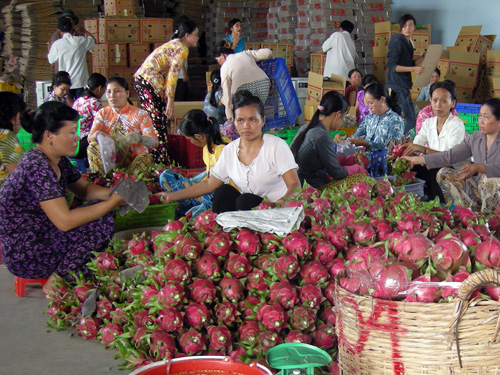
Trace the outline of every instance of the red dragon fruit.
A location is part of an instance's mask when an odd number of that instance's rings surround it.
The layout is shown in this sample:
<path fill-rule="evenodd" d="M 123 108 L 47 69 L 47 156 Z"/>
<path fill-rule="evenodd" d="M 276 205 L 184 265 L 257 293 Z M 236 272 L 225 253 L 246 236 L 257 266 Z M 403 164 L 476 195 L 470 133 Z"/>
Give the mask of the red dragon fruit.
<path fill-rule="evenodd" d="M 262 201 L 257 207 L 258 210 L 262 210 L 267 209 L 274 208 L 276 207 L 276 203 L 268 201 Z"/>
<path fill-rule="evenodd" d="M 258 353 L 263 353 L 267 352 L 270 348 L 274 347 L 282 343 L 282 340 L 278 332 L 274 331 L 264 331 L 258 334 L 257 341 L 258 343 L 254 350 L 255 355 L 258 355 Z"/>
<path fill-rule="evenodd" d="M 262 292 L 268 289 L 268 286 L 265 279 L 269 279 L 269 275 L 266 272 L 259 269 L 255 269 L 247 275 L 247 280 L 245 286 L 246 289 L 253 292 Z"/>
<path fill-rule="evenodd" d="M 204 305 L 193 302 L 191 302 L 184 308 L 184 321 L 186 326 L 199 330 L 204 327 L 208 326 L 211 320 L 211 313 L 209 309 Z"/>
<path fill-rule="evenodd" d="M 226 263 L 226 269 L 233 277 L 240 278 L 245 277 L 251 271 L 252 267 L 249 262 L 248 258 L 245 255 L 233 253 L 231 252 L 228 259 Z"/>
<path fill-rule="evenodd" d="M 393 228 L 389 220 L 377 220 L 377 219 L 373 221 L 373 222 L 376 232 L 378 241 L 385 241 L 389 238 L 389 234 L 393 232 Z"/>
<path fill-rule="evenodd" d="M 473 229 L 469 228 L 465 229 L 458 230 L 458 234 L 463 243 L 468 247 L 472 247 L 476 246 L 480 241 L 481 243 L 481 238 Z"/>
<path fill-rule="evenodd" d="M 297 304 L 299 300 L 297 291 L 295 287 L 287 280 L 281 280 L 283 281 L 273 283 L 270 288 L 269 301 L 271 304 L 275 304 L 277 301 L 284 309 L 288 310 Z"/>
<path fill-rule="evenodd" d="M 391 264 L 386 266 L 383 270 L 374 277 L 374 290 L 372 294 L 372 297 L 390 300 L 395 299 L 401 299 L 400 293 L 406 291 L 411 280 L 412 274 L 412 270 L 400 264 Z"/>
<path fill-rule="evenodd" d="M 304 260 L 310 256 L 311 252 L 311 246 L 308 238 L 305 233 L 298 231 L 293 231 L 283 239 L 283 243 L 286 250 L 291 254 L 296 255 L 299 259 Z"/>
<path fill-rule="evenodd" d="M 460 283 L 467 279 L 470 275 L 470 273 L 464 270 L 457 271 L 453 276 L 449 275 L 447 276 L 446 281 L 460 282 Z M 442 298 L 447 301 L 451 301 L 456 297 L 458 292 L 458 288 L 446 287 L 442 291 Z M 470 299 L 480 298 L 480 290 L 475 290 L 471 295 Z"/>
<path fill-rule="evenodd" d="M 322 312 L 321 313 L 320 317 L 323 322 L 328 323 L 332 325 L 336 325 L 336 318 L 335 307 L 331 305 L 328 305 L 324 307 Z"/>
<path fill-rule="evenodd" d="M 97 268 L 100 272 L 104 272 L 112 270 L 116 270 L 118 267 L 119 262 L 117 258 L 112 254 L 108 252 L 100 252 L 95 258 L 95 263 Z"/>
<path fill-rule="evenodd" d="M 183 286 L 180 284 L 169 281 L 158 293 L 158 300 L 165 308 L 172 307 L 178 307 L 182 305 L 185 299 L 185 292 Z"/>
<path fill-rule="evenodd" d="M 282 307 L 278 304 L 274 304 L 272 305 L 264 305 L 259 308 L 257 314 L 257 318 L 267 330 L 279 331 L 287 326 L 286 320 L 286 316 L 285 312 Z"/>
<path fill-rule="evenodd" d="M 238 329 L 238 330 L 240 341 L 244 341 L 247 342 L 252 343 L 256 341 L 259 333 L 260 333 L 261 329 L 258 322 L 255 320 L 246 320 Z"/>
<path fill-rule="evenodd" d="M 372 187 L 369 183 L 364 181 L 364 182 L 357 183 L 353 185 L 351 191 L 354 196 L 358 198 L 363 198 L 370 197 L 372 192 Z"/>
<path fill-rule="evenodd" d="M 114 308 L 110 301 L 106 298 L 104 297 L 97 301 L 96 306 L 97 304 L 96 311 L 96 317 L 100 319 L 107 319 L 107 320 L 111 319 L 111 315 L 110 314 L 113 309 L 114 311 Z"/>
<path fill-rule="evenodd" d="M 336 288 L 334 279 L 331 279 L 331 280 L 328 284 L 323 290 L 323 293 L 330 304 L 334 305 L 335 295 L 335 288 Z"/>
<path fill-rule="evenodd" d="M 327 228 L 328 240 L 335 246 L 337 250 L 344 250 L 348 247 L 350 240 L 350 235 L 346 227 L 338 225 L 332 225 Z"/>
<path fill-rule="evenodd" d="M 408 302 L 412 302 L 433 303 L 438 301 L 441 297 L 441 289 L 442 288 L 423 284 L 419 286 L 419 283 L 439 282 L 441 280 L 434 276 L 429 277 L 425 274 L 414 279 L 411 284 L 408 290 L 408 295 L 404 300 Z"/>
<path fill-rule="evenodd" d="M 359 244 L 369 245 L 375 241 L 376 235 L 375 231 L 372 225 L 368 223 L 362 222 L 356 222 L 351 226 L 351 230 L 352 236 L 354 243 Z"/>
<path fill-rule="evenodd" d="M 404 234 L 402 240 L 395 244 L 394 249 L 395 254 L 399 260 L 405 262 L 416 263 L 428 257 L 428 250 L 434 245 L 432 241 L 427 238 L 424 234 L 420 233 L 414 234 Z"/>
<path fill-rule="evenodd" d="M 481 265 L 487 268 L 496 268 L 500 267 L 500 241 L 493 237 L 487 241 L 483 241 L 476 246 L 474 254 L 476 264 L 476 268 L 480 269 L 483 268 L 477 265 Z"/>
<path fill-rule="evenodd" d="M 230 350 L 232 344 L 231 333 L 227 327 L 223 326 L 210 326 L 207 330 L 207 337 L 209 342 L 209 346 L 213 349 L 217 351 L 223 351 L 224 353 Z"/>
<path fill-rule="evenodd" d="M 381 246 L 374 246 L 369 246 L 358 248 L 354 247 L 349 249 L 348 253 L 345 255 L 348 260 L 347 267 L 349 271 L 363 271 L 369 268 L 373 262 L 379 259 L 387 259 L 387 255 L 385 249 Z"/>
<path fill-rule="evenodd" d="M 298 260 L 296 256 L 291 254 L 284 254 L 279 257 L 274 269 L 277 276 L 281 279 L 292 279 L 297 276 L 300 270 L 300 266 Z"/>
<path fill-rule="evenodd" d="M 330 276 L 326 266 L 321 263 L 321 262 L 316 260 L 312 260 L 304 264 L 300 272 L 303 280 L 306 284 L 314 284 L 323 283 L 327 281 Z"/>
<path fill-rule="evenodd" d="M 287 343 L 300 343 L 311 344 L 311 336 L 305 333 L 298 330 L 291 330 L 287 335 L 284 340 Z"/>
<path fill-rule="evenodd" d="M 374 185 L 373 188 L 372 194 L 386 198 L 390 197 L 394 195 L 394 188 L 389 180 L 377 180 Z"/>
<path fill-rule="evenodd" d="M 216 288 L 211 280 L 201 279 L 195 279 L 193 283 L 190 286 L 190 295 L 192 299 L 196 302 L 200 304 L 210 304 L 216 301 Z"/>
<path fill-rule="evenodd" d="M 181 259 L 172 259 L 167 262 L 164 268 L 164 272 L 165 279 L 175 283 L 179 283 L 190 282 L 192 274 L 191 272 L 191 268 L 188 263 Z"/>
<path fill-rule="evenodd" d="M 296 329 L 303 332 L 309 332 L 314 331 L 317 318 L 316 313 L 313 309 L 307 307 L 301 306 L 295 306 L 290 315 L 289 321 L 292 328 Z"/>
<path fill-rule="evenodd" d="M 190 356 L 201 354 L 205 347 L 205 336 L 201 333 L 192 328 L 180 334 L 178 341 L 182 352 Z"/>
<path fill-rule="evenodd" d="M 488 224 L 476 224 L 472 226 L 472 230 L 480 237 L 482 241 L 486 241 L 490 239 L 492 236 L 492 234 Z"/>
<path fill-rule="evenodd" d="M 402 213 L 400 219 L 396 221 L 396 226 L 398 231 L 401 232 L 412 233 L 416 233 L 420 232 L 422 225 L 421 218 L 413 213 Z"/>
<path fill-rule="evenodd" d="M 175 221 L 170 221 L 163 227 L 163 231 L 168 231 L 181 232 L 185 232 L 187 229 L 187 224 L 185 220 L 173 220 Z"/>
<path fill-rule="evenodd" d="M 154 297 L 157 296 L 158 292 L 154 286 L 153 284 L 153 287 L 144 287 L 141 291 L 141 301 L 142 305 L 146 305 L 151 302 Z"/>
<path fill-rule="evenodd" d="M 194 229 L 196 232 L 207 233 L 213 232 L 220 228 L 216 221 L 217 214 L 209 210 L 208 210 L 203 213 L 197 216 L 194 220 Z"/>
<path fill-rule="evenodd" d="M 128 241 L 127 245 L 128 251 L 129 251 L 131 256 L 147 253 L 149 252 L 149 245 L 148 241 L 144 238 L 135 235 L 133 239 Z"/>
<path fill-rule="evenodd" d="M 246 298 L 238 303 L 238 307 L 241 314 L 243 318 L 247 318 L 251 317 L 255 315 L 258 308 L 261 304 L 261 301 L 256 296 L 248 295 Z"/>
<path fill-rule="evenodd" d="M 492 232 L 500 233 L 500 215 L 498 212 L 488 218 L 488 225 Z"/>
<path fill-rule="evenodd" d="M 334 261 L 337 253 L 337 249 L 329 242 L 325 240 L 317 240 L 314 246 L 313 251 L 313 258 L 320 261 L 324 264 L 329 264 Z"/>
<path fill-rule="evenodd" d="M 499 301 L 500 295 L 500 287 L 498 286 L 487 286 L 483 288 L 483 293 L 490 298 L 495 301 Z"/>
<path fill-rule="evenodd" d="M 112 343 L 116 338 L 118 336 L 122 334 L 123 334 L 123 327 L 121 324 L 117 323 L 109 323 L 99 329 L 98 334 L 98 336 L 103 344 L 107 346 L 108 345 Z"/>
<path fill-rule="evenodd" d="M 177 254 L 184 258 L 187 261 L 193 261 L 199 259 L 200 255 L 202 251 L 202 244 L 196 239 L 192 237 L 184 237 L 175 244 Z"/>
<path fill-rule="evenodd" d="M 268 252 L 274 252 L 278 250 L 282 245 L 282 242 L 280 237 L 272 233 L 266 232 L 260 234 L 260 239 L 262 244 L 262 248 Z"/>
<path fill-rule="evenodd" d="M 162 359 L 173 359 L 177 351 L 176 346 L 175 340 L 173 336 L 161 329 L 155 329 L 150 336 L 150 346 L 149 344 L 150 351 L 155 358 Z"/>
<path fill-rule="evenodd" d="M 476 216 L 473 211 L 469 208 L 468 208 L 461 206 L 457 206 L 456 208 L 451 211 L 457 223 L 461 223 L 464 228 L 468 228 L 467 227 L 472 224 L 476 224 L 477 221 Z"/>
<path fill-rule="evenodd" d="M 221 275 L 219 261 L 217 257 L 207 252 L 202 255 L 200 259 L 196 262 L 195 266 L 198 276 L 204 279 L 208 279 L 212 280 L 220 278 Z"/>
<path fill-rule="evenodd" d="M 134 315 L 134 324 L 139 327 L 142 326 L 150 327 L 154 325 L 155 321 L 155 318 L 151 315 L 150 315 L 148 310 L 138 310 Z"/>
<path fill-rule="evenodd" d="M 245 229 L 240 229 L 238 233 L 235 238 L 235 249 L 244 254 L 248 256 L 252 256 L 258 254 L 262 246 L 260 242 L 260 237 L 256 234 L 249 230 Z"/>
<path fill-rule="evenodd" d="M 437 271 L 443 274 L 456 272 L 461 266 L 470 267 L 471 263 L 467 248 L 463 242 L 456 238 L 445 238 L 440 240 L 430 249 L 429 254 L 431 259 L 435 264 Z"/>
<path fill-rule="evenodd" d="M 312 284 L 306 284 L 299 289 L 299 298 L 302 305 L 309 307 L 313 309 L 318 309 L 322 303 L 325 299 L 325 298 L 320 287 L 316 285 Z"/>
<path fill-rule="evenodd" d="M 183 327 L 183 316 L 181 312 L 176 309 L 171 307 L 172 308 L 167 308 L 159 311 L 156 319 L 156 323 L 164 330 L 167 332 L 174 333 L 179 332 Z"/>
<path fill-rule="evenodd" d="M 329 349 L 333 347 L 337 344 L 337 337 L 335 331 L 335 326 L 330 324 L 324 323 L 320 323 L 317 328 L 312 334 L 313 340 L 314 345 L 320 348 L 325 349 Z"/>
<path fill-rule="evenodd" d="M 240 314 L 238 310 L 238 306 L 234 303 L 227 301 L 223 301 L 217 305 L 216 305 L 214 310 L 218 323 L 222 325 L 231 326 L 235 323 L 239 321 L 239 316 Z"/>
<path fill-rule="evenodd" d="M 314 200 L 313 200 L 311 204 L 311 207 L 316 211 L 320 213 L 330 213 L 331 209 L 332 209 L 332 205 L 329 200 L 322 198 L 318 198 Z"/>
<path fill-rule="evenodd" d="M 98 318 L 94 317 L 89 317 L 87 318 L 81 317 L 78 322 L 75 328 L 80 336 L 86 339 L 96 339 L 98 332 L 101 322 Z"/>
<path fill-rule="evenodd" d="M 344 272 L 347 270 L 346 265 L 345 267 L 344 259 L 342 258 L 336 258 L 329 266 L 329 272 L 331 276 L 336 277 L 339 273 Z"/>
<path fill-rule="evenodd" d="M 243 285 L 239 279 L 225 276 L 220 280 L 219 284 L 222 294 L 228 301 L 235 303 L 244 298 L 244 289 Z"/>
<path fill-rule="evenodd" d="M 231 239 L 229 234 L 221 232 L 209 237 L 208 235 L 206 239 L 210 238 L 210 243 L 207 249 L 208 252 L 216 256 L 220 256 L 224 257 L 228 254 L 231 249 Z"/>

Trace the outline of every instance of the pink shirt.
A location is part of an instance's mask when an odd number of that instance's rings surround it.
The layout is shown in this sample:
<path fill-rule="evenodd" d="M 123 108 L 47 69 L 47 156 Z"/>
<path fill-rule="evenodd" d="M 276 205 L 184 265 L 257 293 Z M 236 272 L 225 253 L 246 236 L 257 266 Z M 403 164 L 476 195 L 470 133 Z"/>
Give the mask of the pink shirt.
<path fill-rule="evenodd" d="M 434 117 L 435 117 L 435 115 L 432 110 L 432 106 L 429 104 L 420 111 L 417 116 L 416 123 L 416 134 L 418 134 L 421 128 L 424 121 L 429 118 Z M 454 108 L 451 112 L 451 114 L 459 118 L 458 114 Z"/>

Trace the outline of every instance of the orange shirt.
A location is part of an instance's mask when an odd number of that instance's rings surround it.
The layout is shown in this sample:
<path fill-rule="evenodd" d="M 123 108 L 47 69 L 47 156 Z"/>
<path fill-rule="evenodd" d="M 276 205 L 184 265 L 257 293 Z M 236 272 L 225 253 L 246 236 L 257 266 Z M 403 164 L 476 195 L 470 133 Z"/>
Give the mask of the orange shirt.
<path fill-rule="evenodd" d="M 151 119 L 147 112 L 128 103 L 119 113 L 110 106 L 104 108 L 98 111 L 94 119 L 89 135 L 97 131 L 100 131 L 106 134 L 110 134 L 115 124 L 120 121 L 127 133 L 135 132 L 147 136 L 154 137 L 158 143 L 158 138 L 155 132 L 153 124 Z M 149 152 L 147 148 L 141 144 L 131 144 L 132 153 L 132 157 L 135 157 L 140 154 Z"/>

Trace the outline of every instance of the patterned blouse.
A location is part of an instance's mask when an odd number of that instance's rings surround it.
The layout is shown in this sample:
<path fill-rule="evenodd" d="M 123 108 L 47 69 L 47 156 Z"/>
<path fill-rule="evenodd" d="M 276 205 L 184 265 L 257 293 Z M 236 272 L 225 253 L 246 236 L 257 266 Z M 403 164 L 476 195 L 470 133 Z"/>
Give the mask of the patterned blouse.
<path fill-rule="evenodd" d="M 118 113 L 110 106 L 101 109 L 96 115 L 91 129 L 89 135 L 97 131 L 100 131 L 106 134 L 111 134 L 114 125 L 119 121 L 127 132 L 135 132 L 145 136 L 154 137 L 158 143 L 158 138 L 155 132 L 152 121 L 147 112 L 134 106 L 128 104 Z M 134 158 L 141 153 L 147 153 L 148 149 L 141 144 L 131 145 L 133 159 Z"/>
<path fill-rule="evenodd" d="M 19 163 L 24 155 L 25 151 L 19 142 L 16 136 L 12 131 L 5 129 L 0 129 L 0 188 L 7 178 L 9 174 L 5 166 L 12 164 Z"/>
<path fill-rule="evenodd" d="M 95 116 L 99 110 L 101 110 L 103 107 L 101 103 L 97 98 L 90 96 L 85 96 L 77 99 L 73 104 L 73 108 L 81 115 L 80 124 L 80 137 L 88 136 Z"/>
<path fill-rule="evenodd" d="M 53 91 L 51 91 L 46 98 L 44 98 L 43 102 L 56 101 L 66 104 L 66 98 L 68 98 L 68 95 L 63 96 L 65 97 L 57 97 Z"/>
<path fill-rule="evenodd" d="M 156 92 L 163 100 L 167 97 L 174 97 L 179 72 L 189 54 L 189 49 L 183 42 L 178 39 L 173 39 L 154 50 L 146 59 L 140 68 L 135 72 L 134 77 L 142 77 L 154 88 Z"/>
<path fill-rule="evenodd" d="M 366 116 L 352 137 L 360 137 L 369 142 L 369 151 L 374 151 L 378 149 L 384 149 L 388 141 L 395 138 L 400 140 L 403 135 L 404 125 L 404 121 L 402 117 L 390 109 L 379 117 L 373 113 Z"/>

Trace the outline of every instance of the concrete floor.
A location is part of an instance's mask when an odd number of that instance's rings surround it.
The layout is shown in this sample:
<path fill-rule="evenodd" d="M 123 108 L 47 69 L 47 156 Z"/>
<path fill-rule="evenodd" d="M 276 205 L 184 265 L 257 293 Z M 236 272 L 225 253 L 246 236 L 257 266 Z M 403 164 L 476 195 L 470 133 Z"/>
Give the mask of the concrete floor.
<path fill-rule="evenodd" d="M 48 302 L 43 293 L 39 284 L 28 285 L 26 289 L 26 296 L 22 298 L 16 297 L 14 287 L 14 278 L 6 268 L 4 264 L 0 264 L 0 374 L 33 375 L 90 375 L 125 375 L 129 371 L 121 371 L 117 368 L 122 361 L 114 359 L 116 351 L 107 349 L 98 340 L 85 340 L 76 335 L 75 331 L 71 328 L 66 331 L 58 332 L 47 327 L 48 315 L 46 314 Z"/>

